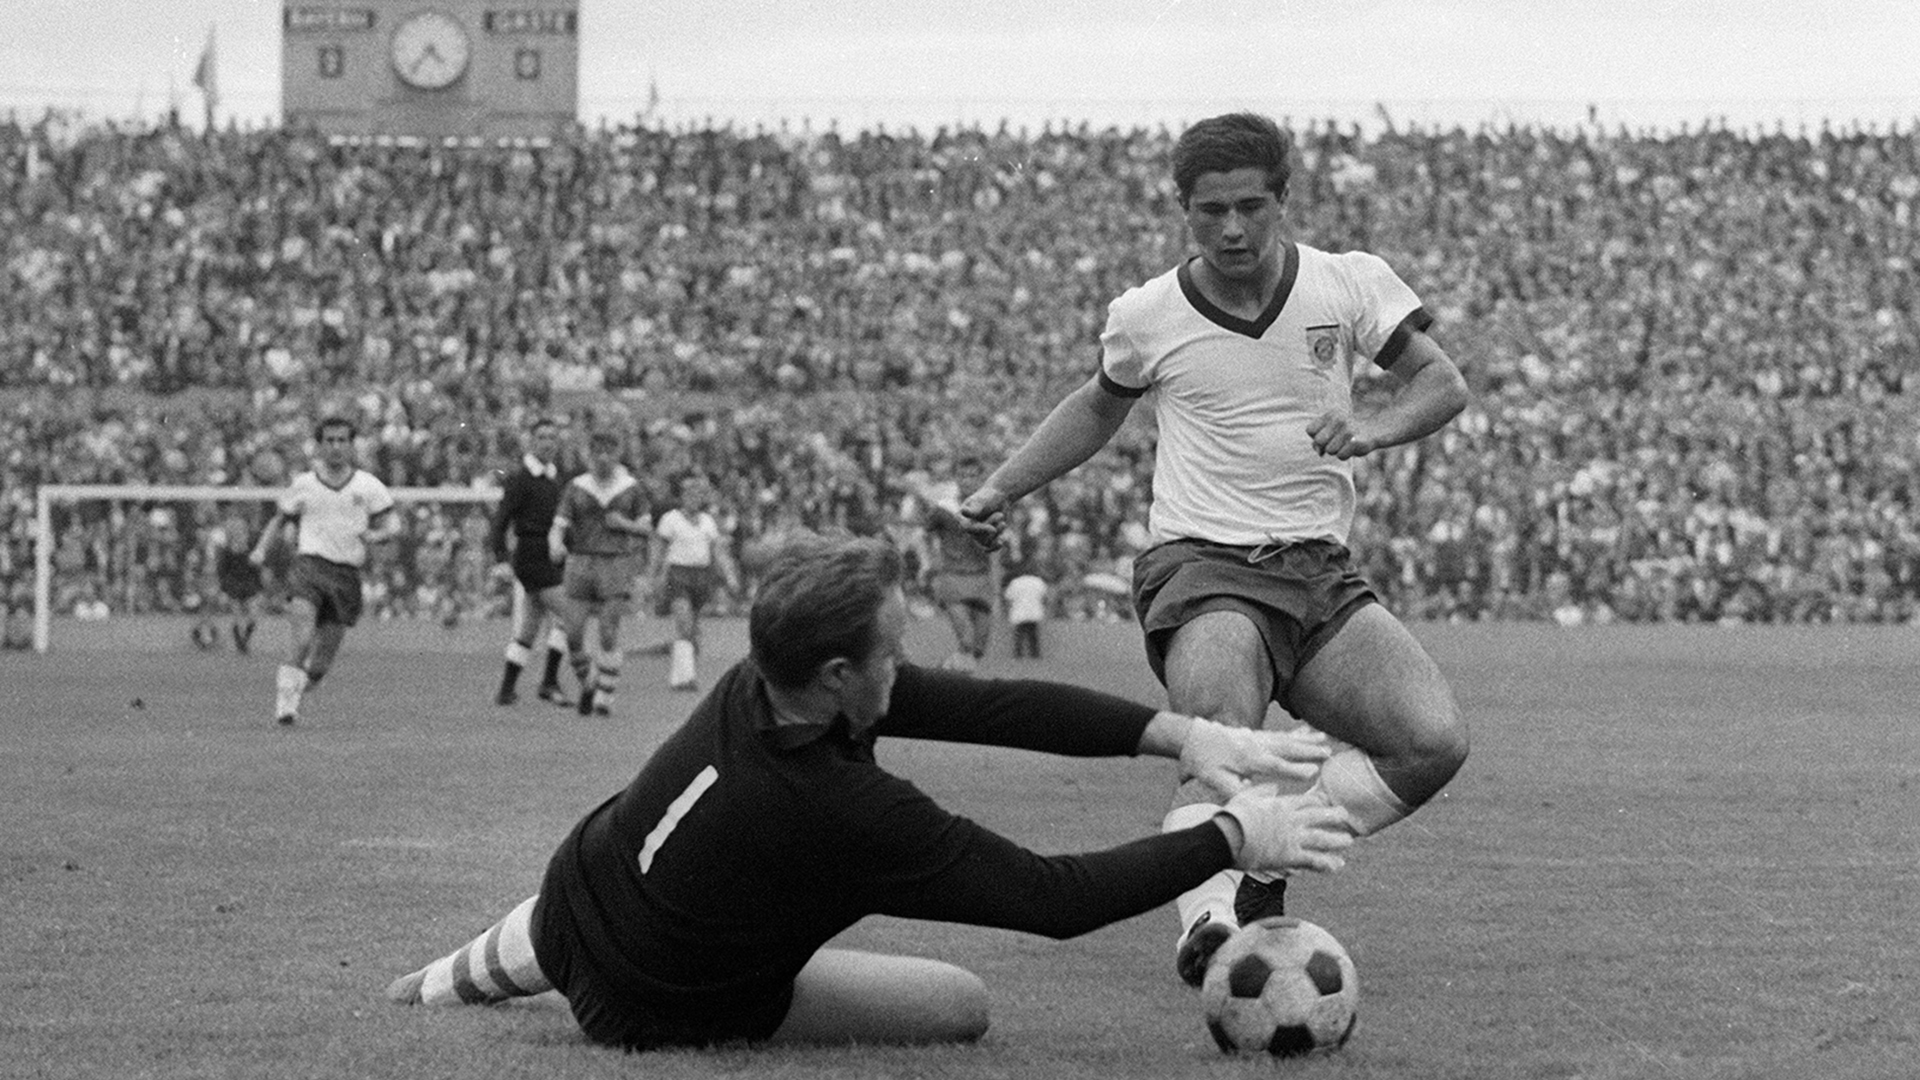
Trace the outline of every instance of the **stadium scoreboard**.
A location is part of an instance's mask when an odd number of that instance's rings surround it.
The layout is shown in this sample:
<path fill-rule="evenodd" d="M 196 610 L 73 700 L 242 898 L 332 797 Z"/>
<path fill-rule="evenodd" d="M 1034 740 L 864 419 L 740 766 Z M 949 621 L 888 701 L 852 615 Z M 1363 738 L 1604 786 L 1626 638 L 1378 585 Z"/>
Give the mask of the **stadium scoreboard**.
<path fill-rule="evenodd" d="M 282 111 L 286 124 L 344 136 L 406 136 L 428 138 L 540 138 L 554 135 L 576 122 L 578 96 L 579 0 L 530 0 L 515 6 L 495 0 L 361 0 L 357 2 L 290 2 L 283 5 Z"/>

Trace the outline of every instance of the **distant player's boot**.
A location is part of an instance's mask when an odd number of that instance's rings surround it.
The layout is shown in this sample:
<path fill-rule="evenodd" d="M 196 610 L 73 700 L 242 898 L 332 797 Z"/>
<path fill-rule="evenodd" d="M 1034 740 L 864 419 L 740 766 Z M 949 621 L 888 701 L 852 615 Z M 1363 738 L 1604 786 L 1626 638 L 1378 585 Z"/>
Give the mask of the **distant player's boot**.
<path fill-rule="evenodd" d="M 503 706 L 514 705 L 518 701 L 517 688 L 517 679 L 531 655 L 529 647 L 517 641 L 510 641 L 505 650 L 505 660 L 501 681 L 495 697 L 496 704 Z"/>
<path fill-rule="evenodd" d="M 677 639 L 670 644 L 669 688 L 676 690 L 697 690 L 696 649 L 690 640 Z"/>
<path fill-rule="evenodd" d="M 605 655 L 597 667 L 595 682 L 593 710 L 594 714 L 600 716 L 610 716 L 612 702 L 619 684 L 621 672 L 621 653 L 616 649 Z"/>
<path fill-rule="evenodd" d="M 277 670 L 276 681 L 276 719 L 281 726 L 289 726 L 295 723 L 302 696 L 310 681 L 308 673 L 296 666 L 282 663 Z"/>
<path fill-rule="evenodd" d="M 565 696 L 561 689 L 559 678 L 562 663 L 566 655 L 565 636 L 554 630 L 549 637 L 544 669 L 538 692 L 539 699 L 550 702 L 565 703 Z M 554 642 L 557 635 L 558 643 Z"/>
<path fill-rule="evenodd" d="M 537 695 L 539 699 L 557 707 L 564 708 L 571 707 L 574 703 L 565 693 L 557 681 L 549 683 L 544 683 L 538 688 Z"/>
<path fill-rule="evenodd" d="M 531 915 L 536 897 L 527 899 L 496 924 L 450 954 L 393 981 L 386 990 L 387 998 L 401 1004 L 449 1005 L 464 1004 L 492 1004 L 554 989 L 535 959 L 531 936 Z"/>
<path fill-rule="evenodd" d="M 203 621 L 195 624 L 190 633 L 194 644 L 203 651 L 210 650 L 216 646 L 218 641 L 218 632 L 211 621 Z"/>
<path fill-rule="evenodd" d="M 235 647 L 238 653 L 245 655 L 250 654 L 250 643 L 256 628 L 255 620 L 249 618 L 232 625 L 231 631 Z"/>
<path fill-rule="evenodd" d="M 568 660 L 581 690 L 577 705 L 578 714 L 582 716 L 592 715 L 594 694 L 596 683 L 593 658 L 582 646 L 577 649 L 570 647 Z"/>

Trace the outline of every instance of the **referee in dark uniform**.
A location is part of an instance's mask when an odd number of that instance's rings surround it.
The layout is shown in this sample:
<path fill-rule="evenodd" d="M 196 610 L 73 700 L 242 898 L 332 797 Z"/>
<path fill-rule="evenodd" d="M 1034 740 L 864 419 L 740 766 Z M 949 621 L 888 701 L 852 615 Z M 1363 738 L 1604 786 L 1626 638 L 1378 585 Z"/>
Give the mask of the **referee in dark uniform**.
<path fill-rule="evenodd" d="M 591 1040 L 635 1050 L 740 1041 L 908 1043 L 972 1040 L 987 1027 L 987 994 L 976 975 L 944 962 L 823 947 L 870 913 L 982 925 L 1068 938 L 1155 908 L 1225 869 L 1334 870 L 1349 839 L 1346 812 L 1246 786 L 1259 779 L 1309 775 L 1326 755 L 1325 743 L 1293 734 L 1232 728 L 1073 686 L 1035 681 L 982 680 L 901 663 L 901 638 L 907 622 L 900 555 L 877 539 L 813 539 L 787 548 L 769 567 L 749 616 L 750 657 L 729 670 L 625 790 L 586 815 L 552 856 L 539 894 L 467 946 L 393 983 L 389 996 L 410 1003 L 482 1002 L 558 988 Z M 1099 852 L 1042 857 L 944 808 L 875 762 L 875 736 L 930 738 L 1081 756 L 1173 756 L 1223 789 L 1241 789 L 1210 820 Z"/>
<path fill-rule="evenodd" d="M 566 653 L 565 639 L 557 627 L 564 621 L 563 563 L 553 560 L 546 540 L 566 479 L 558 465 L 559 429 L 551 418 L 540 418 L 530 427 L 521 464 L 505 478 L 501 497 L 491 522 L 489 541 L 496 564 L 508 565 L 519 587 L 516 591 L 512 635 L 505 651 L 505 665 L 495 702 L 509 706 L 518 700 L 516 685 L 520 674 L 533 656 L 533 647 L 542 626 L 551 622 L 545 666 L 537 696 L 559 705 L 569 705 L 557 679 Z"/>

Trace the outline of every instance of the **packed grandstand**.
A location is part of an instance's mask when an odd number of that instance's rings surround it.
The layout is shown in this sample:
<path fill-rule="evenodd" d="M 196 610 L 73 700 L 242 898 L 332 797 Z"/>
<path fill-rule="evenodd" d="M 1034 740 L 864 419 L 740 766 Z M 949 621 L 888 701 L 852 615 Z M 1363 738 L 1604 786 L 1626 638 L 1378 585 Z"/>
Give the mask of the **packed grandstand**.
<path fill-rule="evenodd" d="M 346 408 L 362 420 L 364 464 L 392 485 L 482 485 L 514 460 L 526 421 L 549 411 L 631 433 L 634 469 L 656 483 L 690 465 L 717 478 L 737 545 L 790 521 L 873 532 L 895 527 L 914 472 L 972 481 L 1032 428 L 1045 408 L 1093 371 L 1107 300 L 1174 263 L 1185 249 L 1166 161 L 1175 131 L 1071 126 L 884 131 L 598 128 L 548 146 L 340 144 L 290 131 L 82 123 L 54 116 L 0 123 L 0 579 L 16 616 L 32 598 L 34 491 L 46 483 L 277 484 L 304 461 L 313 416 Z M 1420 293 L 1475 393 L 1470 410 L 1439 436 L 1362 462 L 1355 555 L 1393 607 L 1408 617 L 1652 621 L 1905 621 L 1914 616 L 1920 559 L 1913 507 L 1920 428 L 1906 392 L 1920 375 L 1920 130 L 1361 129 L 1301 124 L 1290 220 L 1306 243 L 1379 253 Z M 114 612 L 189 611 L 207 600 L 205 544 L 217 507 L 103 504 L 62 515 L 55 530 L 56 608 L 98 601 Z M 1063 616 L 1097 609 L 1076 583 L 1122 573 L 1143 539 L 1153 432 L 1137 418 L 1116 445 L 1021 506 L 1013 557 L 1059 584 Z M 370 574 L 374 611 L 451 617 L 498 608 L 479 510 L 420 505 L 414 529 Z"/>

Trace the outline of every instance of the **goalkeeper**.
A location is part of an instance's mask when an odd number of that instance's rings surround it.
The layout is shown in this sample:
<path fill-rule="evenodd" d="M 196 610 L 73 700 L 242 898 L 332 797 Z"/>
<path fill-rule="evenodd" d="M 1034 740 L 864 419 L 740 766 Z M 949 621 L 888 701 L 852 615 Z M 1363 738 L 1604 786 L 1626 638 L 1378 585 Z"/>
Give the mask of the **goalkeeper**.
<path fill-rule="evenodd" d="M 822 947 L 867 914 L 978 924 L 1066 939 L 1153 909 L 1224 869 L 1335 871 L 1351 838 L 1345 810 L 1269 794 L 1259 781 L 1308 776 L 1328 754 L 1316 737 L 1237 729 L 1060 683 L 986 680 L 918 668 L 900 660 L 906 618 L 899 553 L 879 540 L 801 536 L 772 560 L 749 616 L 750 656 L 725 674 L 628 787 L 584 816 L 552 856 L 539 892 L 467 945 L 393 982 L 388 996 L 412 1004 L 486 1003 L 557 988 L 591 1040 L 634 1050 L 731 1042 L 919 1043 L 975 1040 L 987 1029 L 987 991 L 975 974 L 937 960 Z M 942 807 L 874 761 L 877 735 L 996 745 L 1075 756 L 1163 755 L 1221 789 L 1226 806 L 1209 820 L 1099 852 L 1042 857 Z"/>

